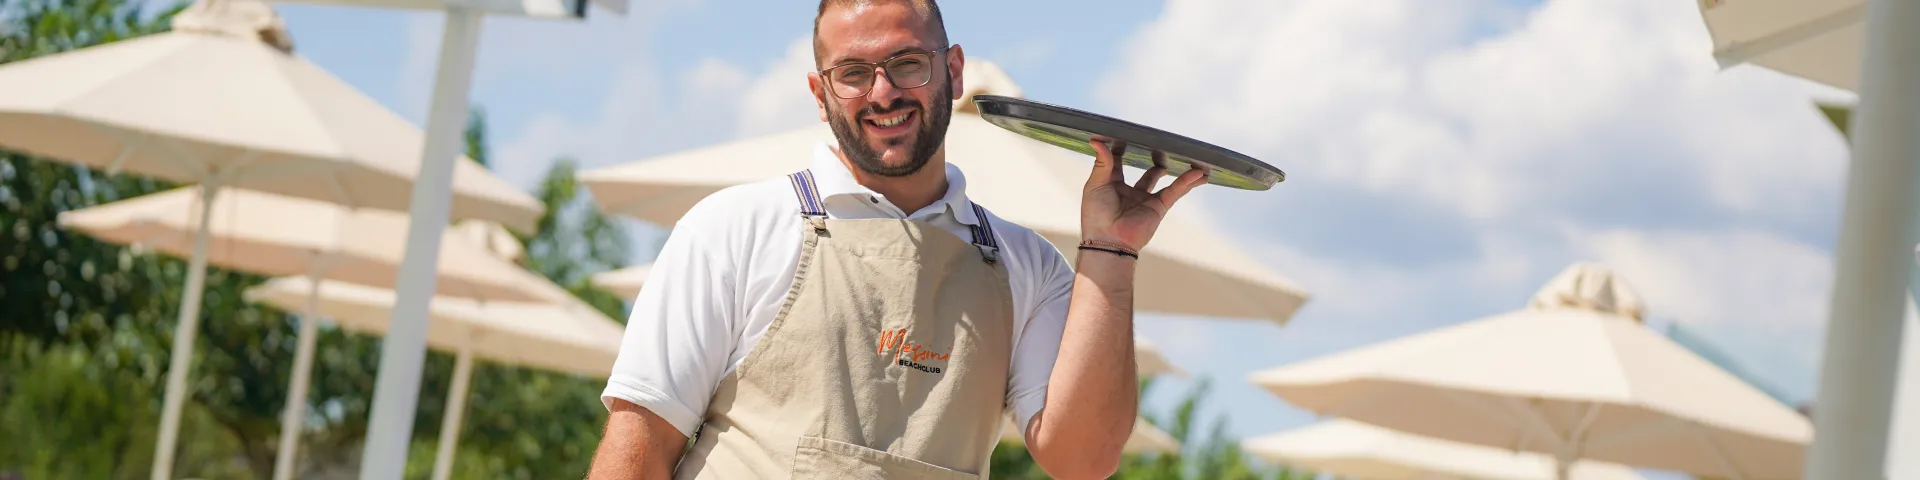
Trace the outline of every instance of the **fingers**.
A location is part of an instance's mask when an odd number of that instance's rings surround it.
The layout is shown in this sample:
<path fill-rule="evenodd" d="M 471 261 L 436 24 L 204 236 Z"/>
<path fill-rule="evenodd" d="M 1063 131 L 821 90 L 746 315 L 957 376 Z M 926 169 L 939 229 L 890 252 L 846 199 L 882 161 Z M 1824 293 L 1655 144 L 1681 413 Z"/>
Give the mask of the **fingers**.
<path fill-rule="evenodd" d="M 1156 166 L 1149 169 L 1138 179 L 1134 185 L 1135 188 L 1144 192 L 1151 192 L 1156 183 L 1165 175 L 1167 169 L 1162 166 Z"/>
<path fill-rule="evenodd" d="M 1088 187 L 1107 183 L 1111 177 L 1120 170 L 1108 144 L 1101 139 L 1095 138 L 1088 141 L 1094 152 L 1095 158 L 1094 164 L 1087 182 Z"/>
<path fill-rule="evenodd" d="M 1183 173 L 1170 185 L 1154 195 L 1169 208 L 1193 189 L 1207 182 L 1207 176 L 1210 171 L 1207 167 L 1197 165 L 1193 168 Z"/>
<path fill-rule="evenodd" d="M 1096 161 L 1088 181 L 1088 187 L 1103 184 L 1120 183 L 1124 184 L 1124 177 L 1121 165 L 1126 147 L 1125 142 L 1116 140 L 1097 138 L 1088 141 L 1095 151 Z"/>

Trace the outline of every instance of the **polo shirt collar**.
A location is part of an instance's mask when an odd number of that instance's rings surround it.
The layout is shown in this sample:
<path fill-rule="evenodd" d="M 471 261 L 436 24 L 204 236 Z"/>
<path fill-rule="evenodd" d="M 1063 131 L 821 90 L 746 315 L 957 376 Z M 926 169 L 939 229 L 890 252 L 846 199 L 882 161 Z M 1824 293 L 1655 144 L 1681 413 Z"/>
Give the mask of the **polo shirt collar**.
<path fill-rule="evenodd" d="M 827 141 L 816 142 L 810 168 L 822 200 L 837 196 L 846 195 L 861 197 L 872 196 L 885 200 L 884 196 L 858 183 L 852 173 L 833 150 L 833 145 Z M 979 225 L 979 220 L 966 193 L 966 179 L 958 167 L 947 161 L 945 165 L 948 187 L 944 196 L 928 207 L 941 206 L 960 223 L 970 225 Z M 910 218 L 916 212 L 906 212 Z"/>

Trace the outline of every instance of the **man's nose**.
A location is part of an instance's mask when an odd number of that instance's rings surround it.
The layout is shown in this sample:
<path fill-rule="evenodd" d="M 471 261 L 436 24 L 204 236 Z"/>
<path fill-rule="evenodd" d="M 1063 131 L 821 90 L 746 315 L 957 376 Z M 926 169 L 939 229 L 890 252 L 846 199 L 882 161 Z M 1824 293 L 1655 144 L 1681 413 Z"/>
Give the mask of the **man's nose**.
<path fill-rule="evenodd" d="M 896 87 L 893 83 L 889 72 L 880 70 L 876 76 L 874 83 L 867 96 L 869 102 L 882 107 L 892 106 L 897 99 L 904 95 L 905 91 Z"/>

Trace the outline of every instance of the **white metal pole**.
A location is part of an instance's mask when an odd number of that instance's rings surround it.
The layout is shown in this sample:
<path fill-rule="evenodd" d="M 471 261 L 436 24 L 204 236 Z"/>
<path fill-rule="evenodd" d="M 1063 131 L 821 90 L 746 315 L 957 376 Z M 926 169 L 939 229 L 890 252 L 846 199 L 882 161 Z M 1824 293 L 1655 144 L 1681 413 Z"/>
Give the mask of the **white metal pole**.
<path fill-rule="evenodd" d="M 194 246 L 190 256 L 184 295 L 180 307 L 170 361 L 159 434 L 150 474 L 151 480 L 167 480 L 171 478 L 181 416 L 187 393 L 186 379 L 189 375 L 198 326 L 200 310 L 204 287 L 206 265 L 211 234 L 210 221 L 211 208 L 219 189 L 220 178 L 204 181 L 200 186 L 198 222 Z"/>
<path fill-rule="evenodd" d="M 469 95 L 482 14 L 462 7 L 446 10 L 445 25 L 420 170 L 412 190 L 410 221 L 404 260 L 397 277 L 397 299 L 383 347 L 360 473 L 361 480 L 398 480 L 402 477 L 410 443 L 426 346 L 425 342 L 429 301 L 436 287 L 438 248 L 449 217 L 454 160 L 461 154 L 461 136 L 469 109 Z"/>
<path fill-rule="evenodd" d="M 1808 479 L 1885 479 L 1886 452 L 1908 284 L 1913 267 L 1913 246 L 1920 237 L 1915 188 L 1920 185 L 1920 99 L 1913 90 L 1920 82 L 1920 41 L 1920 3 L 1904 0 L 1869 0 L 1859 105 L 1851 122 L 1853 146 L 1843 221 L 1837 245 L 1835 281 L 1814 417 L 1816 435 L 1803 474 Z"/>
<path fill-rule="evenodd" d="M 461 427 L 473 364 L 473 356 L 468 346 L 463 344 L 458 354 L 453 379 L 447 399 L 447 409 L 444 413 L 431 480 L 448 480 L 450 473 Z"/>
<path fill-rule="evenodd" d="M 317 348 L 318 304 L 321 285 L 320 268 L 316 266 L 309 278 L 311 284 L 306 309 L 300 319 L 297 348 L 287 402 L 283 415 L 280 440 L 273 476 L 274 480 L 290 480 L 297 468 L 296 461 L 299 441 L 299 434 L 302 430 L 312 367 Z"/>

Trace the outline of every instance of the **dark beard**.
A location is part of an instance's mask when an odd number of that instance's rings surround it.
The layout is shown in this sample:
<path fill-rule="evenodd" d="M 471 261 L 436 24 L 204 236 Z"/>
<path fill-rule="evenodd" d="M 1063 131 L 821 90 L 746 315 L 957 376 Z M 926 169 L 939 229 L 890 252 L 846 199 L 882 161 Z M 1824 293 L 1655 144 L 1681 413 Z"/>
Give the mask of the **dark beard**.
<path fill-rule="evenodd" d="M 869 174 L 886 177 L 899 177 L 911 175 L 923 168 L 940 148 L 949 124 L 952 108 L 951 102 L 941 102 L 929 108 L 910 98 L 903 96 L 884 109 L 869 108 L 853 119 L 849 119 L 829 105 L 830 125 L 835 134 L 842 151 L 859 169 Z M 928 116 L 914 135 L 914 142 L 907 163 L 896 166 L 885 165 L 881 159 L 881 153 L 869 147 L 869 142 L 864 130 L 851 124 L 868 117 L 896 112 L 909 107 L 921 107 L 919 111 Z M 943 84 L 937 97 L 942 100 L 951 98 L 952 84 L 948 82 Z"/>

